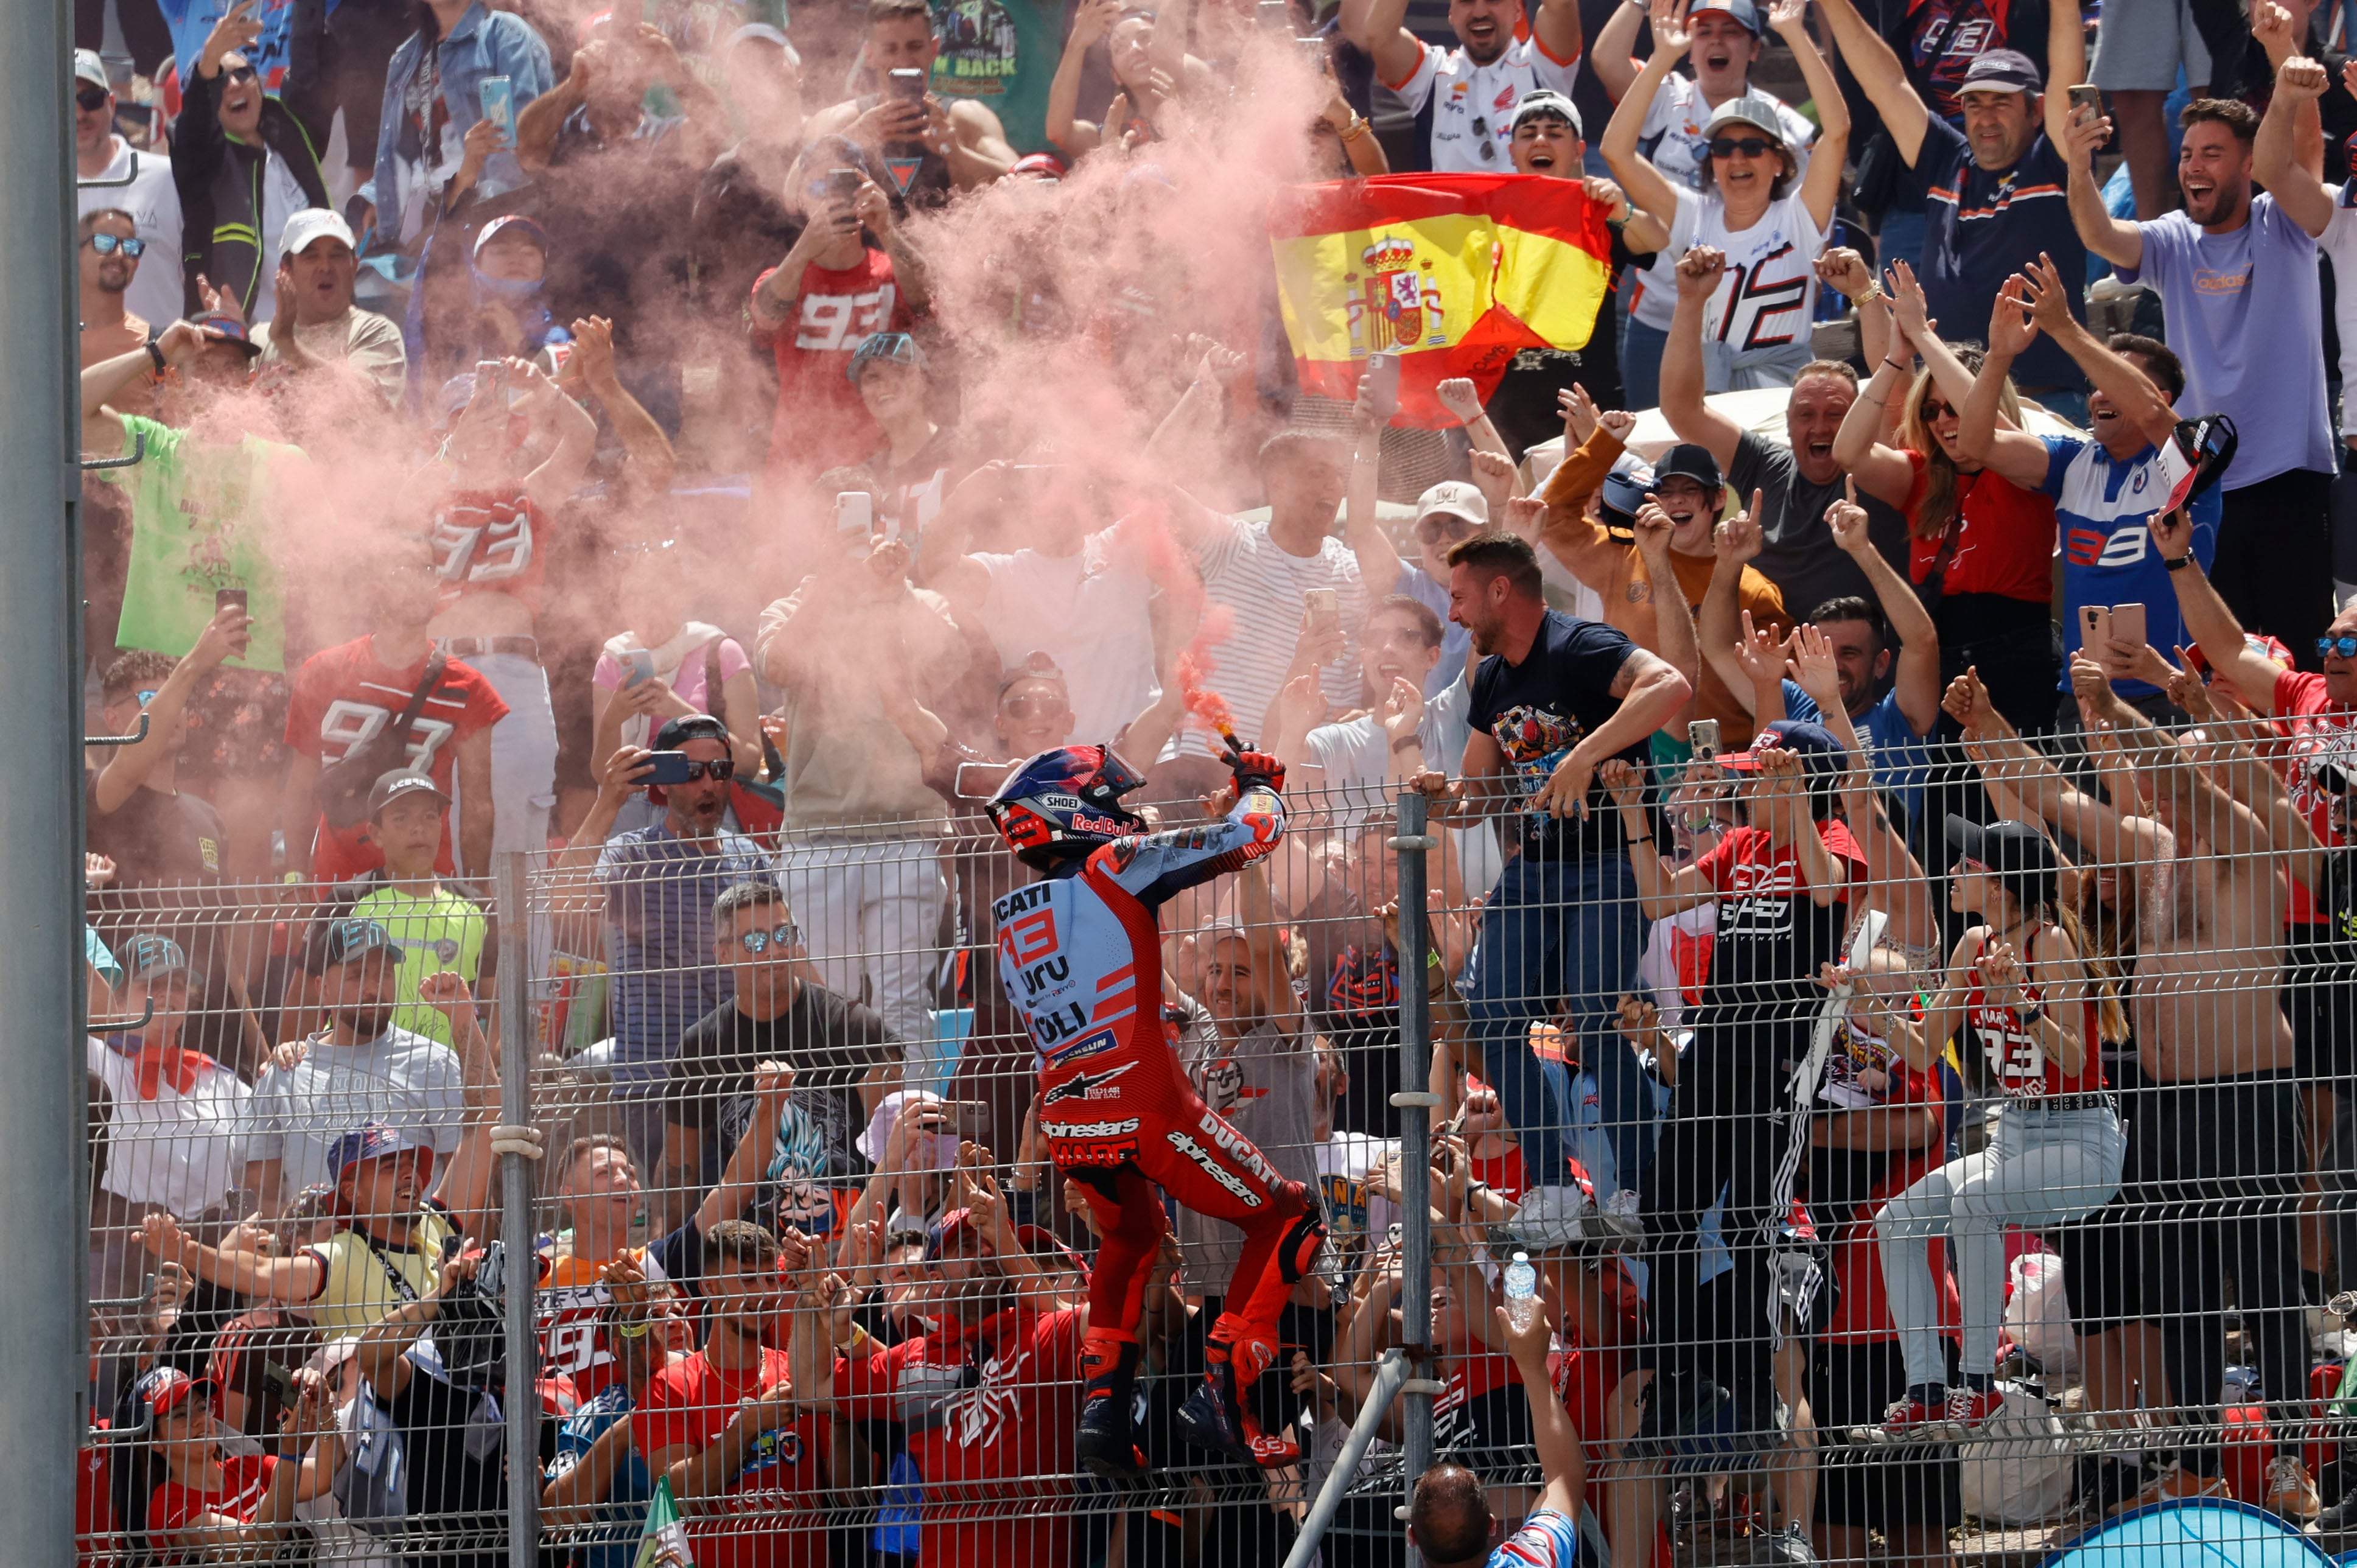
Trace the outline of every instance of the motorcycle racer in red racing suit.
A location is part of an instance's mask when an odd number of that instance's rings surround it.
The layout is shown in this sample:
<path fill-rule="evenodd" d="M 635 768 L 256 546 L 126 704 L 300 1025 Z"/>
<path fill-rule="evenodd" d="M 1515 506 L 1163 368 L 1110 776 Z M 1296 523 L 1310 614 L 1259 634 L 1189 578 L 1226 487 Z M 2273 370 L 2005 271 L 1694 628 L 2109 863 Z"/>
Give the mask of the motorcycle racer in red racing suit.
<path fill-rule="evenodd" d="M 1038 1122 L 1056 1167 L 1080 1180 L 1105 1239 L 1092 1273 L 1077 1457 L 1084 1467 L 1106 1477 L 1137 1473 L 1131 1414 L 1144 1289 L 1166 1230 L 1158 1187 L 1189 1208 L 1242 1228 L 1245 1242 L 1206 1348 L 1206 1375 L 1178 1417 L 1181 1434 L 1196 1445 L 1274 1466 L 1298 1459 L 1297 1444 L 1263 1433 L 1241 1402 L 1275 1357 L 1277 1318 L 1295 1285 L 1311 1268 L 1327 1235 L 1316 1197 L 1300 1184 L 1284 1180 L 1254 1145 L 1199 1099 L 1165 1036 L 1158 907 L 1176 894 L 1273 854 L 1284 833 L 1283 767 L 1273 756 L 1232 751 L 1236 800 L 1222 821 L 1153 834 L 1119 800 L 1144 781 L 1107 747 L 1071 745 L 1036 756 L 1005 783 L 987 807 L 1003 839 L 1045 877 L 995 902 L 1000 975 L 1041 1058 Z"/>

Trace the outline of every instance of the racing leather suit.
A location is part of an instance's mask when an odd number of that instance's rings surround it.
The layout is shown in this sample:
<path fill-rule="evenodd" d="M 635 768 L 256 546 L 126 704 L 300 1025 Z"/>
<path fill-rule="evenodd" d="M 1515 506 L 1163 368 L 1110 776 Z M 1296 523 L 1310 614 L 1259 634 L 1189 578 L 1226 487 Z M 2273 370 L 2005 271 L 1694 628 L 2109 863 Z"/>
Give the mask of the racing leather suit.
<path fill-rule="evenodd" d="M 1279 1313 L 1325 1239 L 1316 1201 L 1301 1184 L 1284 1180 L 1249 1141 L 1202 1103 L 1180 1067 L 1165 1029 L 1158 907 L 1179 892 L 1273 854 L 1285 830 L 1282 797 L 1266 784 L 1252 783 L 1222 821 L 1105 843 L 1059 874 L 995 901 L 1001 978 L 1042 1058 L 1039 1129 L 1058 1168 L 1080 1178 L 1105 1237 L 1090 1283 L 1091 1341 L 1134 1343 L 1146 1284 L 1166 1227 L 1157 1185 L 1190 1209 L 1240 1226 L 1246 1239 L 1211 1340 L 1234 1349 L 1240 1381 L 1248 1385 L 1272 1357 Z"/>

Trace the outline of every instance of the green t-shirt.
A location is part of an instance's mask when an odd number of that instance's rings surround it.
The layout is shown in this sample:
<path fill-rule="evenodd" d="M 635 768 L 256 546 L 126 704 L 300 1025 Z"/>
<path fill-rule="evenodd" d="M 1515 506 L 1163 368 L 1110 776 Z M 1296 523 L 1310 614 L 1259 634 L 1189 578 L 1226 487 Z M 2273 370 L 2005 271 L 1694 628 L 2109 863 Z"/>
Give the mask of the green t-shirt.
<path fill-rule="evenodd" d="M 942 44 L 931 69 L 931 91 L 944 97 L 977 100 L 998 114 L 1009 144 L 1020 154 L 1053 151 L 1044 134 L 1045 109 L 1050 83 L 1063 48 L 1063 0 L 933 0 L 934 27 Z"/>
<path fill-rule="evenodd" d="M 393 1024 L 456 1049 L 447 1018 L 442 1012 L 419 1001 L 419 989 L 425 976 L 447 971 L 457 972 L 471 985 L 477 980 L 489 928 L 485 912 L 463 897 L 444 887 L 422 898 L 393 887 L 381 887 L 356 901 L 350 916 L 383 922 L 403 955 L 396 979 L 397 1002 Z"/>
<path fill-rule="evenodd" d="M 274 671 L 284 671 L 284 627 L 278 579 L 271 559 L 279 468 L 285 462 L 305 460 L 300 448 L 246 435 L 234 446 L 216 446 L 189 442 L 186 432 L 141 416 L 122 414 L 127 456 L 138 435 L 146 437 L 143 458 L 132 467 L 100 471 L 100 478 L 129 490 L 134 524 L 116 645 L 180 656 L 188 654 L 216 612 L 215 593 L 223 588 L 244 588 L 254 624 L 247 655 L 226 661 L 231 667 Z"/>

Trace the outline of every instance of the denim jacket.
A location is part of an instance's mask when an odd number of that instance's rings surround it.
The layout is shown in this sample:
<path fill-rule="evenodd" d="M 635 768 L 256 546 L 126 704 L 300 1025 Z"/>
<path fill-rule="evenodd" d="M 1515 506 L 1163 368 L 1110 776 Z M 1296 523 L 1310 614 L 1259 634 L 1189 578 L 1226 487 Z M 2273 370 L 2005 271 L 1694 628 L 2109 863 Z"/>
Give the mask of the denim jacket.
<path fill-rule="evenodd" d="M 440 93 L 454 133 L 462 136 L 481 116 L 479 84 L 483 78 L 506 74 L 512 81 L 513 100 L 518 112 L 554 84 L 549 47 L 530 24 L 513 13 L 490 10 L 478 0 L 439 44 Z M 424 44 L 414 32 L 398 48 L 389 63 L 373 173 L 357 193 L 377 209 L 380 237 L 371 248 L 383 250 L 396 248 L 398 212 L 387 207 L 398 198 L 395 151 L 405 117 L 404 96 L 421 60 Z M 478 197 L 496 196 L 528 183 L 511 149 L 492 154 L 486 163 L 475 190 Z"/>

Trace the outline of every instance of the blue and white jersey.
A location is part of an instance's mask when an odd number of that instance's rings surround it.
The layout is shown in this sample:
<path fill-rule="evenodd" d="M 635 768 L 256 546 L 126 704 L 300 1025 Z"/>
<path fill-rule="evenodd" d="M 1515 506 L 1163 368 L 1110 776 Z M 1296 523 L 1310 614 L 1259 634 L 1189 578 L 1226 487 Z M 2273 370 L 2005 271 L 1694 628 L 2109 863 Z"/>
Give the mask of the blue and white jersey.
<path fill-rule="evenodd" d="M 2070 690 L 2067 656 L 2082 646 L 2082 607 L 2142 603 L 2146 608 L 2148 643 L 2165 654 L 2190 642 L 2164 564 L 2152 542 L 2148 521 L 2190 470 L 2190 463 L 2173 442 L 2159 449 L 2148 446 L 2131 459 L 2116 460 L 2090 436 L 2048 435 L 2049 469 L 2040 491 L 2054 499 L 2064 562 L 2066 662 L 2058 687 Z M 2206 572 L 2212 562 L 2223 494 L 2214 486 L 2192 503 L 2193 554 Z M 2155 688 L 2142 682 L 2121 681 L 2115 687 L 2125 696 L 2148 695 Z"/>
<path fill-rule="evenodd" d="M 1577 1568 L 1583 1560 L 1577 1520 L 1557 1510 L 1544 1509 L 1530 1516 L 1514 1534 L 1494 1550 L 1488 1559 L 1487 1568 Z"/>

